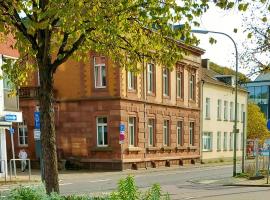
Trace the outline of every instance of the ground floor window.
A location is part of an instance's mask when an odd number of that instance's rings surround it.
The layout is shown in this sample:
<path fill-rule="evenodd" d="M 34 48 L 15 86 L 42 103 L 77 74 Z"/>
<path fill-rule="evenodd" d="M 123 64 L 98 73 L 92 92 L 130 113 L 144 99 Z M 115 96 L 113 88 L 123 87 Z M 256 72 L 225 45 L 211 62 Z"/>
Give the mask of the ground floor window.
<path fill-rule="evenodd" d="M 195 137 L 194 139 L 194 133 L 195 123 L 194 122 L 190 122 L 189 125 L 189 144 L 193 146 L 194 146 L 194 141 Z"/>
<path fill-rule="evenodd" d="M 178 121 L 177 124 L 177 145 L 179 146 L 183 146 L 184 142 L 182 141 L 184 141 L 183 134 L 183 121 Z"/>
<path fill-rule="evenodd" d="M 149 141 L 149 146 L 154 146 L 154 119 L 149 119 L 148 122 L 148 129 L 149 139 L 148 137 Z"/>
<path fill-rule="evenodd" d="M 133 117 L 129 117 L 128 124 L 129 141 L 129 146 L 135 146 L 135 122 L 136 120 L 135 119 L 137 118 Z"/>
<path fill-rule="evenodd" d="M 108 139 L 107 122 L 107 117 L 97 117 L 97 145 L 100 146 L 107 146 L 108 144 Z"/>
<path fill-rule="evenodd" d="M 18 128 L 18 138 L 19 146 L 27 146 L 28 144 L 28 131 L 27 126 L 25 122 L 25 120 L 23 123 L 19 123 Z"/>
<path fill-rule="evenodd" d="M 212 133 L 210 132 L 204 132 L 203 135 L 203 151 L 211 151 L 212 149 Z"/>
<path fill-rule="evenodd" d="M 221 149 L 221 132 L 219 132 L 221 131 L 217 132 L 217 151 L 220 151 Z"/>
<path fill-rule="evenodd" d="M 163 145 L 165 146 L 169 146 L 169 120 L 164 120 L 163 129 Z"/>

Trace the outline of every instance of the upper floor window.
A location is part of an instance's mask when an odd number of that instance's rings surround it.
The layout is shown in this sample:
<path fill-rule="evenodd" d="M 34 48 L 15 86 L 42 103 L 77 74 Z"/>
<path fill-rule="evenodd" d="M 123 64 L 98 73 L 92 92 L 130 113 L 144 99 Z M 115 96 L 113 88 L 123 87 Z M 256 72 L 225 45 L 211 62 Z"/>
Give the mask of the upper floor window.
<path fill-rule="evenodd" d="M 224 101 L 224 120 L 228 120 L 228 101 Z"/>
<path fill-rule="evenodd" d="M 169 120 L 164 120 L 163 127 L 163 145 L 165 146 L 169 146 Z"/>
<path fill-rule="evenodd" d="M 106 78 L 106 72 L 105 57 L 94 57 L 94 74 L 95 84 L 95 88 L 106 88 L 106 83 L 107 85 Z"/>
<path fill-rule="evenodd" d="M 189 82 L 189 99 L 191 100 L 195 100 L 195 75 L 193 74 L 191 74 L 189 78 L 190 79 Z"/>
<path fill-rule="evenodd" d="M 183 121 L 178 121 L 177 124 L 177 144 L 178 146 L 182 146 L 184 145 L 184 141 L 183 126 Z"/>
<path fill-rule="evenodd" d="M 177 72 L 176 76 L 177 84 L 177 97 L 179 98 L 183 98 L 183 72 Z"/>
<path fill-rule="evenodd" d="M 210 98 L 207 97 L 206 99 L 205 108 L 205 117 L 206 119 L 210 119 Z"/>
<path fill-rule="evenodd" d="M 154 93 L 154 65 L 150 63 L 148 63 L 147 66 L 147 89 L 148 93 Z"/>
<path fill-rule="evenodd" d="M 234 103 L 232 102 L 230 102 L 230 120 L 233 121 L 234 119 Z"/>
<path fill-rule="evenodd" d="M 27 146 L 28 144 L 28 131 L 26 123 L 25 125 L 25 120 L 23 123 L 19 123 L 18 128 L 18 134 L 19 146 Z"/>
<path fill-rule="evenodd" d="M 107 122 L 107 117 L 97 117 L 97 146 L 107 146 L 108 144 L 108 139 Z"/>
<path fill-rule="evenodd" d="M 195 136 L 194 132 L 195 124 L 194 122 L 190 122 L 189 125 L 189 144 L 193 146 L 194 146 L 195 142 L 194 139 L 195 141 L 194 134 Z"/>
<path fill-rule="evenodd" d="M 217 106 L 217 119 L 220 120 L 221 120 L 221 116 L 222 104 L 222 100 L 220 99 L 218 99 Z"/>
<path fill-rule="evenodd" d="M 169 96 L 169 69 L 165 68 L 163 70 L 163 95 L 165 96 Z"/>
<path fill-rule="evenodd" d="M 136 143 L 135 138 L 135 124 L 136 118 L 134 117 L 129 117 L 128 121 L 128 125 L 129 141 L 129 146 L 135 146 L 135 141 Z"/>
<path fill-rule="evenodd" d="M 136 76 L 134 72 L 128 71 L 128 89 L 131 90 L 136 90 Z"/>

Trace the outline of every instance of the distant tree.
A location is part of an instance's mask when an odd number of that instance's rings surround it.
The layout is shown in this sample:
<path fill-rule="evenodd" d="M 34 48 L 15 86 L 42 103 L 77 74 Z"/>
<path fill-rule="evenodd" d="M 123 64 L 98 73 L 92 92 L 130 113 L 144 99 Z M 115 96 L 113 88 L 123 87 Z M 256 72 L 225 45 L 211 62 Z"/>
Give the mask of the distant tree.
<path fill-rule="evenodd" d="M 266 126 L 266 120 L 265 116 L 261 111 L 258 105 L 257 105 L 253 103 L 249 103 L 248 106 L 247 128 L 247 138 L 249 139 L 253 139 L 257 138 L 262 141 L 263 140 L 268 137 L 270 137 L 270 134 Z"/>
<path fill-rule="evenodd" d="M 210 69 L 211 69 L 217 73 L 224 75 L 234 75 L 235 73 L 235 71 L 234 70 L 224 66 L 221 66 L 213 62 L 210 62 Z M 239 82 L 241 83 L 245 83 L 250 81 L 250 79 L 245 75 L 241 73 L 238 73 L 239 78 Z"/>

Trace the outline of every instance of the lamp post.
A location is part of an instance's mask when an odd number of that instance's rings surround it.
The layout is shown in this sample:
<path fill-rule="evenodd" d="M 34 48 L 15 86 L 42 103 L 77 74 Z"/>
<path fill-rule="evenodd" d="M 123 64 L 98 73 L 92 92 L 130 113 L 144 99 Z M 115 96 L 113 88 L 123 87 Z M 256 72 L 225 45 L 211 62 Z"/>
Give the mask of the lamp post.
<path fill-rule="evenodd" d="M 230 39 L 233 42 L 235 50 L 235 57 L 236 61 L 235 66 L 236 64 L 235 81 L 235 111 L 234 126 L 233 130 L 234 134 L 234 142 L 233 159 L 233 176 L 236 176 L 236 135 L 239 131 L 237 128 L 237 122 L 238 104 L 237 106 L 238 98 L 238 52 L 236 43 L 231 36 L 225 33 L 221 32 L 204 30 L 191 30 L 191 32 L 201 34 L 205 34 L 212 33 L 217 34 L 224 35 Z"/>

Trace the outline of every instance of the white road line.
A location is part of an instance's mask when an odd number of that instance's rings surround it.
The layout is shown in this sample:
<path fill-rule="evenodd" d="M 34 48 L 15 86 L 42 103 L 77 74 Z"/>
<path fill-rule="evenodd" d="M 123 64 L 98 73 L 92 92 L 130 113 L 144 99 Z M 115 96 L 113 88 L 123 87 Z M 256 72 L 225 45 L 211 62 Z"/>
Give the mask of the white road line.
<path fill-rule="evenodd" d="M 102 179 L 100 180 L 88 181 L 89 183 L 102 182 L 111 181 L 111 179 Z"/>
<path fill-rule="evenodd" d="M 61 186 L 70 185 L 74 183 L 60 183 L 62 184 L 58 184 Z"/>

